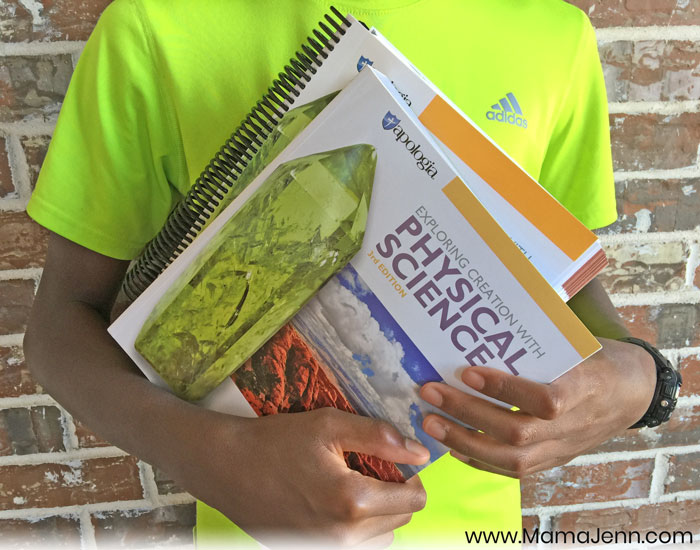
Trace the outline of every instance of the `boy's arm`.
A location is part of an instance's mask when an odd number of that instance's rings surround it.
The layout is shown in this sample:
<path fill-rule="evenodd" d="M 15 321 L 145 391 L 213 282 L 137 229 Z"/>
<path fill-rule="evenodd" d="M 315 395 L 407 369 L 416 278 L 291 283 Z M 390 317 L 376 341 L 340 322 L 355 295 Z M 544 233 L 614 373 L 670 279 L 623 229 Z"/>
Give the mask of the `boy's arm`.
<path fill-rule="evenodd" d="M 470 431 L 437 415 L 429 415 L 424 422 L 424 429 L 453 449 L 452 454 L 464 462 L 477 468 L 513 477 L 520 477 L 565 463 L 625 430 L 643 416 L 652 400 L 656 382 L 656 370 L 653 358 L 641 347 L 616 340 L 629 334 L 600 282 L 596 278 L 568 303 L 571 308 L 602 344 L 601 350 L 550 384 L 537 383 L 487 367 L 471 367 L 464 370 L 462 380 L 477 391 L 518 407 L 519 411 L 511 411 L 443 384 L 426 384 L 421 391 L 421 397 L 449 414 L 482 431 Z"/>
<path fill-rule="evenodd" d="M 35 379 L 68 411 L 110 442 L 162 469 L 195 496 L 212 505 L 256 537 L 264 539 L 273 531 L 278 535 L 329 537 L 338 542 L 355 543 L 376 537 L 390 537 L 392 530 L 408 522 L 412 513 L 424 507 L 425 494 L 417 478 L 405 484 L 379 482 L 346 468 L 342 450 L 355 450 L 399 462 L 419 464 L 428 459 L 428 451 L 414 442 L 409 443 L 387 424 L 332 409 L 254 419 L 246 419 L 208 411 L 173 396 L 149 382 L 107 332 L 109 313 L 128 262 L 105 257 L 52 233 L 45 267 L 25 337 L 25 355 Z"/>

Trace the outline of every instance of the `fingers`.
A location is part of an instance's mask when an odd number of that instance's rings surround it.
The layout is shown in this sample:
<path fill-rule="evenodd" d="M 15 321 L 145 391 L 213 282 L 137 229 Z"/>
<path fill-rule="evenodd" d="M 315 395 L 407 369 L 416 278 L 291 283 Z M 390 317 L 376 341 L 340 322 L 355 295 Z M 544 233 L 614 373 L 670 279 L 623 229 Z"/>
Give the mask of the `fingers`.
<path fill-rule="evenodd" d="M 466 424 L 484 432 L 505 443 L 518 446 L 529 444 L 547 437 L 551 437 L 554 426 L 549 425 L 545 421 L 525 413 L 512 411 L 478 397 L 467 394 L 446 384 L 438 383 L 430 383 L 422 387 L 420 394 L 422 398 L 451 416 Z M 432 427 L 437 431 L 441 424 L 435 423 Z M 429 432 L 432 437 L 436 436 Z"/>
<path fill-rule="evenodd" d="M 436 415 L 428 415 L 424 421 L 423 427 L 428 434 L 434 437 L 453 450 L 453 456 L 474 460 L 484 464 L 481 469 L 494 468 L 487 470 L 513 477 L 520 477 L 529 472 L 541 469 L 544 462 L 549 461 L 551 456 L 558 456 L 553 451 L 552 440 L 519 447 L 498 441 L 487 434 L 465 428 L 451 421 Z"/>
<path fill-rule="evenodd" d="M 390 543 L 389 535 L 394 530 L 406 524 L 411 520 L 412 514 L 425 506 L 426 496 L 421 484 L 413 481 L 417 476 L 405 483 L 382 482 L 350 470 L 337 484 L 336 497 L 327 512 L 335 519 L 336 527 L 331 533 L 331 539 L 339 542 L 343 547 L 348 546 L 354 547 L 364 541 L 373 541 L 371 547 L 384 547 L 380 544 Z"/>
<path fill-rule="evenodd" d="M 450 454 L 455 458 L 468 465 L 480 470 L 505 476 L 515 478 L 519 477 L 515 473 L 481 462 L 473 458 L 461 454 L 456 451 L 451 451 Z"/>
<path fill-rule="evenodd" d="M 387 460 L 406 464 L 419 465 L 425 463 L 430 457 L 429 451 L 419 443 L 413 440 L 405 438 L 394 428 L 385 422 L 329 408 L 320 410 L 324 416 L 322 420 L 322 432 L 341 454 L 344 450 L 364 453 Z"/>
<path fill-rule="evenodd" d="M 509 471 L 477 460 L 473 458 L 461 454 L 455 451 L 449 453 L 455 458 L 468 465 L 480 470 L 505 476 L 520 479 L 541 470 L 546 470 L 568 462 L 565 460 L 558 460 L 552 459 L 522 471 Z"/>
<path fill-rule="evenodd" d="M 379 516 L 384 516 L 409 514 L 423 509 L 426 502 L 426 494 L 422 484 L 413 482 L 415 476 L 405 483 L 384 482 L 350 470 L 339 484 L 338 493 L 342 496 L 338 503 L 340 516 L 358 519 Z"/>
<path fill-rule="evenodd" d="M 467 367 L 461 374 L 462 381 L 480 393 L 517 407 L 522 411 L 542 419 L 551 420 L 558 418 L 576 406 L 586 398 L 588 394 L 577 389 L 576 379 L 578 375 L 575 368 L 550 384 L 539 383 L 495 369 L 486 367 Z M 431 383 L 427 385 L 440 394 L 445 384 Z"/>

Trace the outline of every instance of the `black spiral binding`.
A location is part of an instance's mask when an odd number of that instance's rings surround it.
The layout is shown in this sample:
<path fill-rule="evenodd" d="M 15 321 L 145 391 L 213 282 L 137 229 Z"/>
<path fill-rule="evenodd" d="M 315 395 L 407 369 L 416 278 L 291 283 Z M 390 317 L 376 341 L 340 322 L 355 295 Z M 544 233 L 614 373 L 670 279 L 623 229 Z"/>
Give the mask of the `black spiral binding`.
<path fill-rule="evenodd" d="M 327 13 L 313 33 L 290 60 L 261 99 L 215 155 L 185 196 L 170 213 L 162 229 L 146 246 L 139 257 L 129 268 L 122 285 L 125 295 L 131 300 L 136 299 L 165 268 L 193 241 L 277 123 L 294 102 L 299 93 L 328 56 L 327 51 L 332 51 L 340 39 L 336 34 L 344 35 L 352 23 L 334 7 L 330 7 L 335 19 Z"/>

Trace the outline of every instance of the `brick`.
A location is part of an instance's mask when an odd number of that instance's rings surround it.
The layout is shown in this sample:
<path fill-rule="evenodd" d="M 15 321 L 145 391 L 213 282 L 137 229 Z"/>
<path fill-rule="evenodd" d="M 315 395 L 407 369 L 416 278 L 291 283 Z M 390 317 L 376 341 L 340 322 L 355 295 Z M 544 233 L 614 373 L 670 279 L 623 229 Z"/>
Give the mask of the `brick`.
<path fill-rule="evenodd" d="M 138 510 L 123 512 L 108 512 L 93 515 L 92 522 L 95 529 L 95 537 L 98 547 L 119 548 L 143 548 L 157 546 L 176 546 L 189 545 L 193 543 L 192 529 L 195 523 L 195 504 L 185 504 L 187 505 L 170 506 L 149 510 Z"/>
<path fill-rule="evenodd" d="M 688 246 L 680 242 L 650 243 L 646 244 L 626 243 L 609 246 L 605 248 L 610 264 L 599 277 L 609 292 L 616 293 L 655 292 L 678 290 L 684 286 L 686 265 L 689 254 Z"/>
<path fill-rule="evenodd" d="M 566 0 L 570 3 L 582 9 L 589 17 L 595 27 L 667 25 L 700 25 L 700 5 L 692 0 L 627 0 L 623 2 L 619 0 Z"/>
<path fill-rule="evenodd" d="M 26 365 L 21 346 L 12 346 L 10 347 L 0 347 L 0 398 L 9 397 L 16 397 L 29 394 L 41 393 L 41 389 L 31 375 Z"/>
<path fill-rule="evenodd" d="M 690 395 L 700 395 L 700 354 L 693 354 L 679 359 L 679 369 L 683 379 L 681 391 L 681 395 L 687 396 Z"/>
<path fill-rule="evenodd" d="M 2 533 L 2 550 L 25 550 L 29 548 L 67 548 L 74 549 L 80 547 L 80 525 L 78 519 L 74 517 L 67 517 L 54 516 L 44 518 L 27 520 L 19 519 L 0 519 L 0 533 Z"/>
<path fill-rule="evenodd" d="M 534 474 L 523 479 L 521 483 L 522 507 L 547 506 L 639 498 L 648 497 L 654 461 L 649 459 L 612 462 L 583 466 L 562 466 Z"/>
<path fill-rule="evenodd" d="M 700 99 L 700 43 L 688 41 L 616 41 L 600 45 L 600 52 L 609 100 L 618 102 L 631 101 L 676 101 Z"/>
<path fill-rule="evenodd" d="M 80 448 L 102 447 L 112 445 L 109 442 L 101 438 L 95 434 L 88 428 L 78 420 L 74 419 L 76 430 L 76 434 Z"/>
<path fill-rule="evenodd" d="M 587 531 L 593 536 L 597 529 L 615 531 L 623 529 L 627 532 L 636 531 L 640 533 L 645 533 L 651 531 L 688 531 L 692 533 L 697 533 L 697 527 L 700 522 L 700 501 L 692 500 L 645 505 L 634 508 L 609 508 L 598 510 L 587 510 L 572 512 L 568 512 L 552 518 L 552 529 L 580 532 Z M 679 534 L 676 543 L 683 542 Z M 686 548 L 679 546 L 674 546 L 674 548 Z M 684 542 L 689 543 L 689 537 Z"/>
<path fill-rule="evenodd" d="M 59 111 L 72 74 L 72 56 L 63 54 L 54 56 L 48 55 L 30 56 L 10 56 L 3 58 L 3 63 L 0 69 L 0 122 L 10 122 L 38 120 L 54 121 Z"/>
<path fill-rule="evenodd" d="M 7 139 L 0 135 L 0 198 L 8 197 L 11 195 L 16 197 L 16 193 L 13 181 L 11 168 L 9 163 L 9 159 L 7 147 Z"/>
<path fill-rule="evenodd" d="M 29 170 L 31 190 L 33 190 L 35 186 L 41 166 L 45 158 L 47 152 L 51 137 L 46 135 L 38 135 L 36 136 L 24 136 L 20 141 L 24 151 Z"/>
<path fill-rule="evenodd" d="M 661 348 L 668 349 L 691 346 L 696 346 L 700 344 L 700 333 L 696 330 L 700 317 L 700 304 L 663 304 L 651 306 L 619 306 L 618 311 L 629 329 L 632 335 L 644 339 Z"/>
<path fill-rule="evenodd" d="M 697 161 L 700 138 L 700 113 L 683 113 L 675 115 L 647 114 L 634 115 L 626 114 L 614 114 L 610 115 L 613 162 L 615 170 L 626 171 L 679 168 L 695 165 Z"/>
<path fill-rule="evenodd" d="M 540 525 L 539 518 L 538 516 L 522 516 L 522 526 L 524 530 L 531 534 L 533 533 L 535 529 L 539 529 Z"/>
<path fill-rule="evenodd" d="M 673 493 L 681 491 L 690 491 L 700 489 L 700 453 L 694 453 L 682 454 L 669 457 L 669 467 L 667 476 L 664 482 L 664 493 Z"/>
<path fill-rule="evenodd" d="M 0 410 L 0 456 L 56 452 L 65 450 L 63 439 L 63 430 L 61 413 L 57 407 L 49 406 L 40 406 L 31 408 L 15 408 Z"/>
<path fill-rule="evenodd" d="M 0 335 L 5 334 L 14 334 L 24 332 L 34 296 L 35 288 L 35 282 L 31 280 L 18 279 L 14 280 L 0 281 Z"/>
<path fill-rule="evenodd" d="M 34 268 L 43 266 L 47 250 L 49 232 L 44 228 L 29 218 L 26 212 L 0 212 L 0 270 Z"/>
<path fill-rule="evenodd" d="M 159 494 L 173 494 L 187 492 L 177 485 L 175 481 L 172 480 L 168 474 L 154 467 L 153 468 L 155 481 Z"/>
<path fill-rule="evenodd" d="M 31 12 L 25 7 L 27 3 L 20 0 L 8 0 L 0 4 L 0 42 L 14 42 L 48 40 L 86 40 L 97 22 L 99 16 L 111 0 L 61 0 L 43 1 L 42 6 L 37 15 L 33 17 Z"/>
<path fill-rule="evenodd" d="M 601 232 L 603 234 L 612 234 L 632 232 L 665 232 L 695 229 L 700 223 L 698 216 L 700 209 L 700 178 L 677 180 L 634 180 L 616 183 L 616 191 L 618 207 L 618 221 Z"/>
<path fill-rule="evenodd" d="M 626 430 L 618 436 L 610 439 L 591 451 L 589 453 L 607 452 L 632 451 L 673 446 L 693 445 L 700 441 L 700 406 L 693 407 L 680 407 L 675 410 L 669 421 L 656 428 L 646 428 L 630 430 Z"/>
<path fill-rule="evenodd" d="M 136 459 L 132 457 L 117 457 L 78 461 L 67 464 L 48 464 L 0 467 L 0 510 L 79 505 L 101 502 L 141 499 L 143 495 Z"/>

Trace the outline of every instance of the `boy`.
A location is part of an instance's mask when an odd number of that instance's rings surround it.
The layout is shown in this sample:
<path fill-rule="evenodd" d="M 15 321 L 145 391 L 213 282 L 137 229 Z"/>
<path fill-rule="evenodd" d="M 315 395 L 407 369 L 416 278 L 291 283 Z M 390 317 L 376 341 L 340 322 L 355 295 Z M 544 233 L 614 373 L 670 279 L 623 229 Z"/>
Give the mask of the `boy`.
<path fill-rule="evenodd" d="M 519 486 L 516 477 L 563 463 L 635 423 L 649 407 L 657 377 L 652 358 L 640 347 L 614 340 L 627 335 L 600 284 L 592 283 L 570 304 L 603 344 L 602 351 L 550 385 L 535 384 L 479 366 L 464 370 L 463 380 L 473 387 L 521 408 L 516 414 L 442 385 L 426 384 L 420 396 L 484 432 L 467 432 L 435 414 L 425 419 L 425 430 L 455 450 L 423 473 L 407 484 L 382 483 L 346 469 L 342 450 L 362 451 L 390 460 L 418 464 L 428 458 L 424 449 L 381 422 L 329 410 L 248 420 L 206 411 L 177 399 L 148 383 L 106 332 L 110 310 L 129 260 L 157 233 L 169 211 L 330 6 L 324 0 L 260 1 L 117 0 L 106 9 L 83 52 L 72 80 L 28 213 L 52 232 L 46 265 L 25 340 L 27 359 L 37 379 L 65 408 L 111 442 L 168 472 L 185 489 L 220 512 L 198 503 L 198 536 L 224 524 L 226 538 L 234 538 L 231 521 L 268 545 L 290 538 L 327 540 L 334 544 L 389 544 L 396 529 L 396 545 L 462 547 L 465 530 L 516 530 L 520 529 Z M 485 0 L 470 2 L 443 0 L 338 1 L 337 8 L 375 26 L 533 176 L 592 229 L 615 221 L 606 99 L 594 33 L 583 13 L 559 0 Z M 508 94 L 515 96 L 528 124 L 516 126 L 487 114 Z"/>

